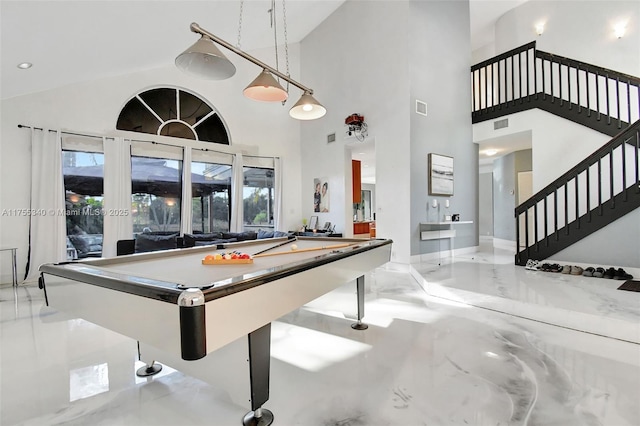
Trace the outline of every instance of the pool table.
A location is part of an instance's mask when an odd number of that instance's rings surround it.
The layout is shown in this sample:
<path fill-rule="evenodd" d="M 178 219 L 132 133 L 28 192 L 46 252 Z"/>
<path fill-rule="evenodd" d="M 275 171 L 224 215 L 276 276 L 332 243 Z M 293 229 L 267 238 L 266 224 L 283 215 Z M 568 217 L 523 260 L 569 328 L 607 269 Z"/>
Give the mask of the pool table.
<path fill-rule="evenodd" d="M 47 305 L 138 340 L 140 359 L 148 364 L 138 371 L 139 375 L 155 374 L 162 367 L 154 361 L 160 361 L 185 373 L 212 383 L 223 384 L 233 401 L 251 408 L 243 420 L 244 425 L 269 425 L 273 420 L 273 413 L 262 407 L 269 397 L 269 378 L 271 322 L 346 283 L 356 280 L 358 317 L 353 329 L 364 329 L 364 274 L 390 261 L 392 241 L 383 239 L 371 240 L 311 237 L 286 237 L 162 251 L 54 264 L 41 265 L 40 288 L 44 290 Z M 209 254 L 234 252 L 251 254 L 253 263 L 203 264 L 202 260 Z"/>

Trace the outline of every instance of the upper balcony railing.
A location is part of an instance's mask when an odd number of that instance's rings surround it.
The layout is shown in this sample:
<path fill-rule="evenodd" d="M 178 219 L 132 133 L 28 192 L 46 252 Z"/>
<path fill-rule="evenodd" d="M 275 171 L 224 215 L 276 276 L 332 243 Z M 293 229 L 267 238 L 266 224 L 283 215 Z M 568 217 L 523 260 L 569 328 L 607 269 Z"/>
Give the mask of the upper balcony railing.
<path fill-rule="evenodd" d="M 640 78 L 572 59 L 537 50 L 534 41 L 473 66 L 471 70 L 472 108 L 472 119 L 474 123 L 496 118 L 500 116 L 533 108 L 540 108 L 612 135 L 616 134 L 640 118 Z"/>

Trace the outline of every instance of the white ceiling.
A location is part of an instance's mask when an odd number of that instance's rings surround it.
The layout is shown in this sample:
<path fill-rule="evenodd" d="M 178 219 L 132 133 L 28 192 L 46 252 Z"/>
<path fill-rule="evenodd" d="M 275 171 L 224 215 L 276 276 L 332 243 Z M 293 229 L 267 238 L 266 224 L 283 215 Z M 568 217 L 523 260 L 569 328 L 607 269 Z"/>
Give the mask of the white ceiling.
<path fill-rule="evenodd" d="M 237 42 L 241 1 L 208 0 L 204 1 L 176 0 L 108 1 L 90 0 L 68 1 L 20 1 L 2 0 L 0 4 L 1 22 L 1 50 L 2 60 L 1 95 L 2 99 L 104 77 L 126 74 L 134 71 L 166 66 L 173 63 L 176 56 L 196 41 L 198 37 L 188 27 L 194 22 L 236 46 Z M 286 2 L 287 34 L 289 43 L 297 43 L 342 4 L 343 0 L 298 0 Z M 244 1 L 241 44 L 243 51 L 272 46 L 274 37 L 269 18 L 270 0 L 250 0 Z M 283 40 L 282 1 L 276 0 L 276 7 L 279 41 Z M 35 64 L 30 70 L 19 70 L 16 65 L 25 61 Z"/>
<path fill-rule="evenodd" d="M 176 56 L 198 39 L 188 28 L 193 21 L 234 45 L 237 41 L 240 0 L 209 0 L 205 1 L 175 0 L 110 1 L 106 0 L 47 1 L 1 0 L 0 5 L 1 27 L 1 84 L 0 97 L 4 99 L 74 83 L 164 66 L 172 64 Z M 289 44 L 299 42 L 342 4 L 345 0 L 287 0 L 286 5 L 287 28 Z M 242 50 L 249 50 L 273 46 L 273 33 L 269 23 L 270 0 L 246 0 L 243 7 Z M 472 47 L 476 48 L 493 41 L 493 23 L 501 14 L 526 0 L 470 0 Z M 276 11 L 280 19 L 279 31 L 282 31 L 282 1 L 276 0 Z M 19 70 L 16 65 L 26 61 L 33 63 L 33 69 Z"/>
<path fill-rule="evenodd" d="M 531 141 L 532 135 L 530 130 L 528 130 L 494 138 L 492 138 L 476 142 L 479 146 L 479 165 L 487 165 L 492 163 L 495 159 L 513 152 L 531 148 Z M 488 155 L 487 151 L 496 151 L 494 154 Z"/>

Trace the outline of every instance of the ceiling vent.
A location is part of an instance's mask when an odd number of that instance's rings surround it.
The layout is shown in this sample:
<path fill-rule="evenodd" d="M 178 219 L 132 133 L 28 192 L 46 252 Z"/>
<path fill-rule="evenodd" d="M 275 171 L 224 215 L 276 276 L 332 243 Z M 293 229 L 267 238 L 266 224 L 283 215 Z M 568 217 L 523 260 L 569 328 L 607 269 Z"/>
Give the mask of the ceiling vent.
<path fill-rule="evenodd" d="M 335 142 L 336 138 L 336 134 L 334 131 L 334 133 L 327 135 L 327 143 L 330 143 Z"/>
<path fill-rule="evenodd" d="M 420 114 L 421 115 L 427 116 L 427 105 L 425 102 L 418 100 L 416 100 L 416 113 Z"/>
<path fill-rule="evenodd" d="M 509 127 L 508 126 L 508 119 L 504 119 L 502 120 L 498 120 L 494 122 L 494 130 L 496 130 Z"/>

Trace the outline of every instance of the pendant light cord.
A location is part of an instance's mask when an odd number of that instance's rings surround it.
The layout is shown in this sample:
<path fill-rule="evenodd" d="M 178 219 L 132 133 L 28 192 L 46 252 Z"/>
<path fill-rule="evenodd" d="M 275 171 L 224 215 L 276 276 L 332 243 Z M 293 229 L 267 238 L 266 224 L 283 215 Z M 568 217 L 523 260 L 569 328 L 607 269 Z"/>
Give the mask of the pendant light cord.
<path fill-rule="evenodd" d="M 271 26 L 273 29 L 274 34 L 275 56 L 276 65 L 275 67 L 279 72 L 279 62 L 278 47 L 277 28 L 276 5 L 276 0 L 271 0 L 271 7 L 268 11 L 270 14 L 270 18 Z M 287 33 L 286 16 L 286 11 L 285 0 L 283 0 L 282 4 L 283 16 L 284 38 L 285 55 L 286 67 L 286 75 L 290 78 L 289 62 Z M 289 93 L 289 81 L 287 80 L 286 92 Z M 286 103 L 286 99 L 282 101 L 283 107 Z M 280 84 L 280 78 L 278 75 L 278 81 Z"/>
<path fill-rule="evenodd" d="M 243 6 L 244 0 L 241 0 L 240 3 L 239 19 L 238 30 L 237 42 L 236 47 L 241 50 L 241 31 L 242 27 L 243 11 Z"/>
<path fill-rule="evenodd" d="M 273 28 L 274 37 L 275 55 L 275 67 L 279 72 L 279 60 L 278 51 L 277 28 L 277 22 L 276 15 L 275 0 L 271 0 L 271 8 L 268 12 L 270 13 L 271 28 Z M 279 83 L 279 77 L 278 80 Z"/>
<path fill-rule="evenodd" d="M 288 48 L 287 25 L 286 20 L 286 11 L 285 0 L 282 1 L 283 15 L 284 38 L 285 55 L 286 65 L 286 75 L 290 77 L 289 61 Z M 289 93 L 289 81 L 287 81 L 287 85 L 286 92 Z M 281 102 L 284 106 L 285 101 Z"/>

